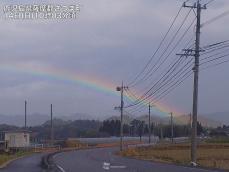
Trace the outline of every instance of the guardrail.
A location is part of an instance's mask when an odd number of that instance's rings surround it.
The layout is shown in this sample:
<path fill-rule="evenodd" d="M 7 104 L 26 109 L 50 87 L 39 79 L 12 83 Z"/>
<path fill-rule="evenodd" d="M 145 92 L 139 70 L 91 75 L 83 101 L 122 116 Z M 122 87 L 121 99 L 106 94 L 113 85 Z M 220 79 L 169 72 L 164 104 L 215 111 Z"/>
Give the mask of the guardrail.
<path fill-rule="evenodd" d="M 33 148 L 35 152 L 40 152 L 47 151 L 45 152 L 50 151 L 56 150 L 60 151 L 61 150 L 61 146 L 60 145 L 56 145 L 42 144 L 36 144 L 33 146 L 31 147 Z"/>

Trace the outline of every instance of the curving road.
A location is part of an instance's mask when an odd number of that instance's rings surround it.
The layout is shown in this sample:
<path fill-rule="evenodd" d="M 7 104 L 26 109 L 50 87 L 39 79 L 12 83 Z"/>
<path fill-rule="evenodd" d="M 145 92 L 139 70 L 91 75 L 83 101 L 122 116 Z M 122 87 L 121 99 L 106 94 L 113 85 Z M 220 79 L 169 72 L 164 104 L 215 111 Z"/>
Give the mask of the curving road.
<path fill-rule="evenodd" d="M 139 160 L 120 157 L 115 155 L 114 153 L 118 149 L 110 148 L 102 148 L 100 149 L 81 150 L 77 151 L 67 152 L 57 154 L 53 157 L 55 162 L 59 168 L 63 172 L 101 172 L 105 171 L 118 172 L 171 172 L 210 172 L 209 170 L 193 168 L 181 166 L 172 165 L 159 163 L 154 163 L 146 161 Z"/>

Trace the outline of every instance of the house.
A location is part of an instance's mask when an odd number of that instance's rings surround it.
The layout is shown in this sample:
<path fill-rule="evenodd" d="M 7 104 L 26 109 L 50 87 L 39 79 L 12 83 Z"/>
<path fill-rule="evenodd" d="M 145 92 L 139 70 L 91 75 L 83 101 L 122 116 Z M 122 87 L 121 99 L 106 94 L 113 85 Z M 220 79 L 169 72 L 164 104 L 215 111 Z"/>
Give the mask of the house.
<path fill-rule="evenodd" d="M 7 147 L 10 148 L 22 148 L 29 147 L 30 145 L 30 133 L 31 132 L 23 130 L 25 131 L 8 131 L 4 132 L 4 140 L 7 144 Z"/>

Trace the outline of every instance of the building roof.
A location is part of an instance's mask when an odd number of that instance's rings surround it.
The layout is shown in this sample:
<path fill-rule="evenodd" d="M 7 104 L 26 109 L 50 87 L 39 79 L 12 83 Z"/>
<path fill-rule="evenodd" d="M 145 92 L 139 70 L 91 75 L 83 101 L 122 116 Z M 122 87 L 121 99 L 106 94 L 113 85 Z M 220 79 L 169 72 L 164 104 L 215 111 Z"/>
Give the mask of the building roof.
<path fill-rule="evenodd" d="M 12 130 L 8 131 L 2 131 L 2 133 L 32 133 L 32 131 L 26 130 Z"/>

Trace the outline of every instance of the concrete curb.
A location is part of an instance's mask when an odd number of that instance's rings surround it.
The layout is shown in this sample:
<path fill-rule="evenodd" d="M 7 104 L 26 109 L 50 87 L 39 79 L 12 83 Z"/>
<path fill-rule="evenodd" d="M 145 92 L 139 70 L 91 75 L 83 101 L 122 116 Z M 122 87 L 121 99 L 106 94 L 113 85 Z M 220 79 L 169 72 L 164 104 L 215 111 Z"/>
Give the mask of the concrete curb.
<path fill-rule="evenodd" d="M 51 153 L 50 153 L 42 157 L 41 165 L 44 170 L 45 168 L 47 172 L 59 172 L 59 168 L 57 166 L 54 162 L 53 160 L 53 156 L 57 154 L 62 152 L 63 151 L 59 151 Z"/>
<path fill-rule="evenodd" d="M 50 153 L 42 157 L 42 160 L 41 165 L 44 170 L 45 168 L 47 172 L 62 172 L 60 168 L 58 166 L 54 161 L 53 157 L 57 154 L 65 152 L 69 152 L 79 150 L 81 150 L 86 149 L 84 148 L 82 149 L 75 149 L 63 150 Z"/>

